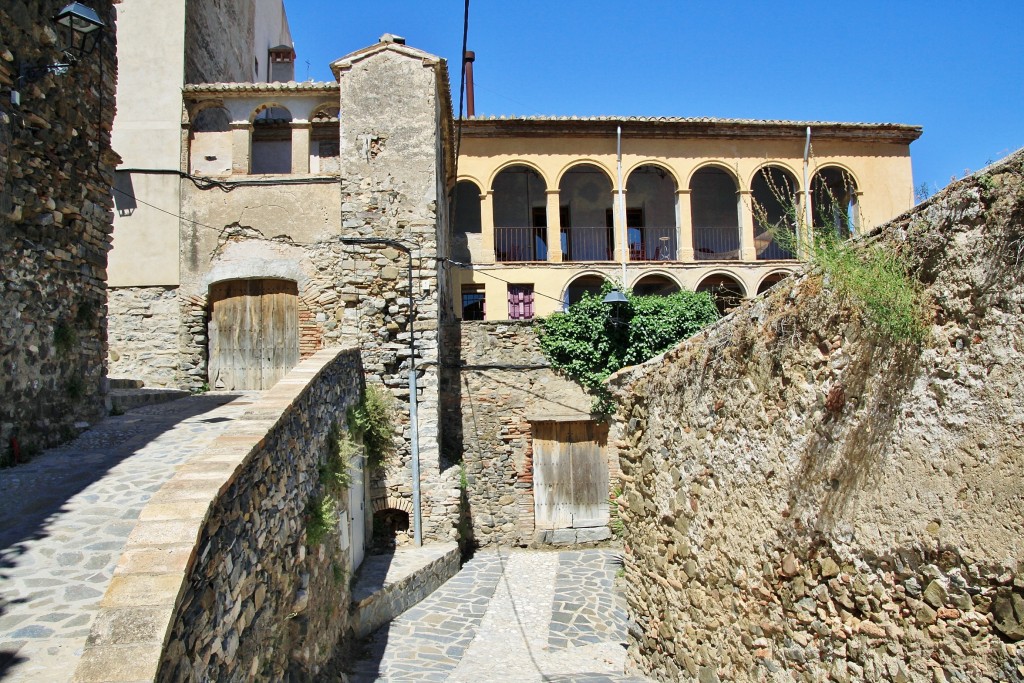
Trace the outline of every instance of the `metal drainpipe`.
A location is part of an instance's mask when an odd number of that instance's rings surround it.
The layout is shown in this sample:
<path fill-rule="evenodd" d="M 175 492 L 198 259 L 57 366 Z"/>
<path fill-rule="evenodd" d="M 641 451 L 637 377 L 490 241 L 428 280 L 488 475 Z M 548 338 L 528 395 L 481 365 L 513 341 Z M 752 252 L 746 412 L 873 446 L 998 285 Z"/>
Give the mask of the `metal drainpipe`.
<path fill-rule="evenodd" d="M 382 238 L 344 238 L 340 241 L 345 244 L 366 244 L 390 246 L 399 250 L 406 254 L 408 258 L 409 316 L 410 349 L 408 383 L 410 394 L 409 402 L 410 420 L 410 436 L 413 502 L 414 542 L 417 547 L 422 546 L 422 528 L 418 426 L 417 401 L 417 383 L 415 357 L 414 311 L 413 264 L 411 248 L 401 241 Z"/>
<path fill-rule="evenodd" d="M 617 126 L 617 173 L 619 208 L 620 221 L 622 230 L 620 247 L 622 260 L 621 267 L 621 276 L 622 280 L 621 285 L 622 291 L 625 292 L 627 287 L 626 279 L 627 277 L 627 261 L 629 253 L 628 248 L 628 229 L 626 222 L 625 200 L 622 182 L 621 126 Z"/>
<path fill-rule="evenodd" d="M 813 239 L 811 204 L 811 197 L 808 178 L 808 170 L 811 136 L 811 126 L 806 126 L 806 136 L 803 160 L 804 209 L 804 215 L 805 224 L 804 229 L 812 231 L 809 235 Z M 799 252 L 802 245 L 802 236 L 798 232 L 797 239 L 798 257 L 801 256 Z"/>

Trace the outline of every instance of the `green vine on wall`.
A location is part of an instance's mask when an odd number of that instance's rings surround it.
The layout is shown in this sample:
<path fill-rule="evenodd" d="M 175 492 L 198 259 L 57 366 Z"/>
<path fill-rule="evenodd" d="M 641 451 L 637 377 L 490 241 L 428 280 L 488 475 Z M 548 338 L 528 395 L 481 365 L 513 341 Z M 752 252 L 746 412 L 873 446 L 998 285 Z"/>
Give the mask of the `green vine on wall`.
<path fill-rule="evenodd" d="M 587 294 L 564 313 L 555 313 L 540 321 L 540 346 L 552 366 L 577 381 L 595 396 L 593 411 L 601 415 L 608 415 L 613 409 L 612 397 L 603 383 L 611 374 L 624 367 L 641 363 L 673 347 L 719 317 L 719 313 L 711 294 L 683 291 L 664 296 L 637 296 L 626 292 L 627 303 L 614 306 L 603 303 L 603 297 L 613 286 L 607 282 L 600 294 Z"/>

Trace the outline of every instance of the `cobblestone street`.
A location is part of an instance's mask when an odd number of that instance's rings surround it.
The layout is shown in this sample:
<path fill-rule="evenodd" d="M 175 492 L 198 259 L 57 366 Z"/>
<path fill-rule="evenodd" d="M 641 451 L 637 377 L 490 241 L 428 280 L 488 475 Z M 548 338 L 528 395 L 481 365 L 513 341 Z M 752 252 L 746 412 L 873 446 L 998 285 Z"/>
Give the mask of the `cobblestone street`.
<path fill-rule="evenodd" d="M 352 680 L 358 683 L 377 681 L 457 681 L 461 683 L 492 681 L 583 683 L 640 683 L 647 679 L 624 676 L 625 612 L 623 602 L 613 586 L 619 565 L 615 552 L 608 550 L 565 551 L 481 551 L 438 591 L 366 639 L 361 659 L 352 667 Z"/>
<path fill-rule="evenodd" d="M 26 464 L 0 472 L 0 678 L 7 683 L 26 681 L 66 681 L 72 676 L 100 601 L 109 583 L 126 540 L 147 500 L 173 474 L 175 467 L 200 450 L 246 409 L 255 395 L 209 394 L 136 409 L 120 416 L 109 417 L 68 444 L 46 451 Z"/>

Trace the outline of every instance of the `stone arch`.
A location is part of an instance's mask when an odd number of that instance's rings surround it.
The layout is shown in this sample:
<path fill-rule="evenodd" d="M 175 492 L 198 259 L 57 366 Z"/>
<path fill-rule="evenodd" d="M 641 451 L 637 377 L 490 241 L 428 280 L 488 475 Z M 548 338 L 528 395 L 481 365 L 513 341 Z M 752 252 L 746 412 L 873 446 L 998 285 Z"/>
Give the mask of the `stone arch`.
<path fill-rule="evenodd" d="M 690 176 L 688 187 L 690 191 L 691 219 L 694 256 L 696 260 L 740 260 L 740 217 L 741 209 L 738 177 L 732 170 L 718 162 L 709 162 L 699 166 Z"/>
<path fill-rule="evenodd" d="M 535 172 L 544 183 L 545 189 L 552 186 L 550 179 L 540 166 L 531 161 L 519 159 L 515 159 L 503 163 L 494 169 L 486 185 L 490 192 L 494 192 L 494 184 L 499 175 L 510 168 L 519 166 L 528 168 Z"/>
<path fill-rule="evenodd" d="M 250 119 L 252 126 L 250 168 L 250 174 L 287 174 L 292 172 L 292 114 L 288 109 L 276 103 L 271 102 L 260 105 L 254 109 Z"/>
<path fill-rule="evenodd" d="M 818 167 L 812 177 L 810 185 L 812 224 L 815 230 L 834 230 L 839 238 L 844 239 L 854 235 L 858 232 L 860 220 L 859 211 L 859 187 L 856 177 L 845 167 L 839 164 L 831 163 Z"/>
<path fill-rule="evenodd" d="M 613 210 L 614 184 L 608 170 L 599 164 L 584 160 L 578 160 L 569 165 L 559 176 L 560 232 L 563 260 L 569 262 L 592 261 L 614 261 L 614 217 Z"/>
<path fill-rule="evenodd" d="M 575 159 L 567 163 L 556 173 L 555 186 L 560 187 L 564 179 L 565 175 L 582 166 L 592 166 L 602 171 L 614 191 L 615 187 L 615 173 L 604 165 L 601 161 L 594 159 L 584 157 Z"/>
<path fill-rule="evenodd" d="M 677 228 L 679 224 L 677 203 L 678 183 L 673 173 L 660 163 L 644 163 L 634 166 L 626 177 L 626 232 L 630 261 L 675 261 L 678 257 Z"/>
<path fill-rule="evenodd" d="M 696 286 L 695 291 L 700 292 L 709 292 L 714 298 L 720 313 L 724 315 L 737 306 L 746 296 L 746 289 L 741 278 L 725 269 L 720 271 L 714 271 L 703 276 Z"/>
<path fill-rule="evenodd" d="M 494 177 L 492 183 L 492 210 L 495 260 L 500 262 L 546 261 L 547 257 L 547 187 L 542 174 L 531 164 L 514 164 L 504 166 Z"/>
<path fill-rule="evenodd" d="M 795 259 L 797 250 L 797 230 L 799 223 L 800 192 L 796 174 L 786 167 L 769 163 L 762 165 L 752 178 L 750 199 L 754 225 L 754 244 L 757 260 Z"/>
<path fill-rule="evenodd" d="M 667 295 L 682 291 L 682 286 L 678 280 L 669 273 L 664 271 L 648 271 L 636 279 L 632 286 L 633 294 L 638 296 L 661 295 Z"/>
<path fill-rule="evenodd" d="M 737 191 L 740 187 L 740 178 L 735 168 L 723 161 L 714 159 L 701 162 L 691 170 L 686 179 L 686 187 L 692 187 L 693 178 L 698 172 L 708 169 L 714 169 L 722 171 L 726 173 L 730 176 L 737 187 Z"/>
<path fill-rule="evenodd" d="M 595 270 L 587 270 L 572 277 L 563 288 L 561 298 L 564 309 L 581 299 L 584 293 L 598 293 L 606 282 L 611 282 L 611 279 L 605 274 Z"/>
<path fill-rule="evenodd" d="M 756 296 L 762 294 L 783 279 L 792 275 L 792 272 L 788 270 L 775 270 L 762 277 L 758 283 L 756 289 Z"/>

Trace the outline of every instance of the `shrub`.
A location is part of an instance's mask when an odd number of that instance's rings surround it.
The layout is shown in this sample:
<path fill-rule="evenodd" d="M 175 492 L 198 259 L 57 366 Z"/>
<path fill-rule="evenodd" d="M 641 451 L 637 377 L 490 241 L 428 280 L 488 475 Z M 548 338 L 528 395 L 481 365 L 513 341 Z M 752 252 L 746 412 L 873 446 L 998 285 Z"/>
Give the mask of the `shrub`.
<path fill-rule="evenodd" d="M 383 465 L 394 450 L 393 435 L 395 429 L 394 422 L 394 399 L 386 388 L 376 385 L 368 385 L 360 402 L 349 408 L 347 415 L 348 430 L 361 440 L 366 450 L 369 467 L 378 467 Z"/>
<path fill-rule="evenodd" d="M 312 546 L 319 546 L 329 533 L 337 527 L 338 519 L 336 504 L 332 497 L 328 495 L 318 495 L 309 500 L 306 511 L 306 523 L 307 543 Z"/>
<path fill-rule="evenodd" d="M 594 413 L 609 414 L 612 408 L 611 396 L 603 383 L 610 375 L 621 368 L 643 362 L 673 347 L 719 317 L 713 298 L 709 293 L 679 292 L 665 296 L 635 296 L 627 292 L 627 303 L 619 305 L 617 310 L 602 301 L 603 297 L 612 287 L 610 282 L 599 295 L 587 294 L 564 313 L 555 313 L 540 321 L 540 344 L 545 355 L 554 367 L 578 382 L 595 396 Z"/>

